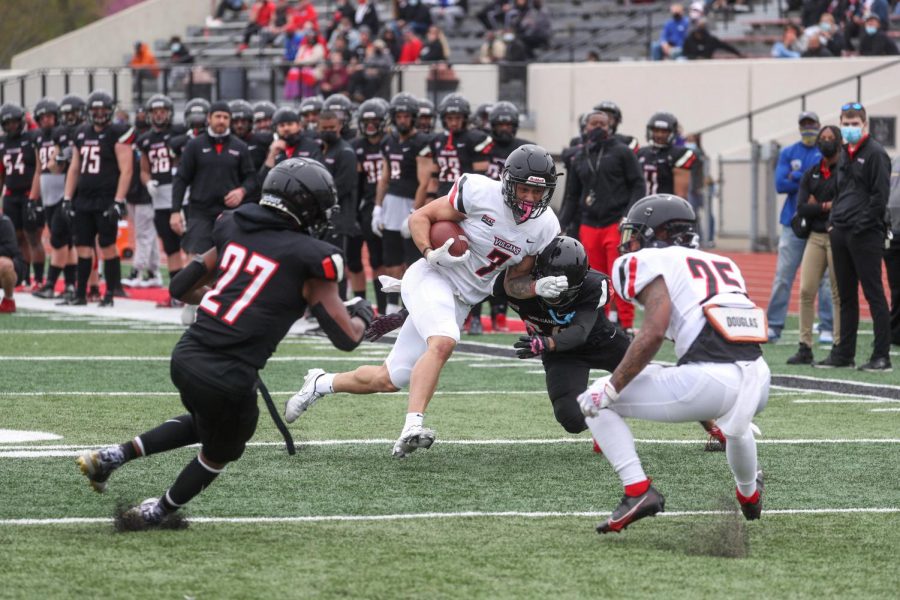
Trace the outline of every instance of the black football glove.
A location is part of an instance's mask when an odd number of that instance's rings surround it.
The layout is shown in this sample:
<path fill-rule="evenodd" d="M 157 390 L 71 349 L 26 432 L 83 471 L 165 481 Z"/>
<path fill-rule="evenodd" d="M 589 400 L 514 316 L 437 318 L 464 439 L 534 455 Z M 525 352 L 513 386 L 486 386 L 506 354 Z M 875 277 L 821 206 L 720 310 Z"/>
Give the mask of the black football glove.
<path fill-rule="evenodd" d="M 103 214 L 111 223 L 118 226 L 118 221 L 127 217 L 127 205 L 123 202 L 114 202 Z"/>
<path fill-rule="evenodd" d="M 41 199 L 27 201 L 25 209 L 25 213 L 23 218 L 25 229 L 32 231 L 43 227 L 44 223 L 44 210 Z"/>
<path fill-rule="evenodd" d="M 356 297 L 344 303 L 351 318 L 356 317 L 360 318 L 364 323 L 367 328 L 374 318 L 374 311 L 371 305 L 366 299 L 360 297 Z"/>
<path fill-rule="evenodd" d="M 56 214 L 58 219 L 62 219 L 62 222 L 66 229 L 69 228 L 74 217 L 74 211 L 72 207 L 72 200 L 62 200 L 60 207 Z"/>
<path fill-rule="evenodd" d="M 549 350 L 549 341 L 547 337 L 533 332 L 531 335 L 524 336 L 520 336 L 519 341 L 514 344 L 514 348 L 516 348 L 516 354 L 519 359 L 525 359 L 540 356 Z"/>
<path fill-rule="evenodd" d="M 397 312 L 391 314 L 380 316 L 373 321 L 366 330 L 363 338 L 371 342 L 375 342 L 388 333 L 402 326 L 409 314 L 405 308 Z"/>

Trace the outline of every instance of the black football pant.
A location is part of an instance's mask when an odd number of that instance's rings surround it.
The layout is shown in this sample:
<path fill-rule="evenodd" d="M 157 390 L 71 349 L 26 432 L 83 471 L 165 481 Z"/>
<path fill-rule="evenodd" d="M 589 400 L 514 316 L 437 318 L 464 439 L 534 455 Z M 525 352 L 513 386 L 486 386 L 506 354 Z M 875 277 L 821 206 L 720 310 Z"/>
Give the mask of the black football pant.
<path fill-rule="evenodd" d="M 567 432 L 576 434 L 588 429 L 577 400 L 577 396 L 586 390 L 589 384 L 589 373 L 591 369 L 600 369 L 612 372 L 622 360 L 631 340 L 616 326 L 611 338 L 601 340 L 589 340 L 588 344 L 571 351 L 558 353 L 553 352 L 545 354 L 543 360 L 547 389 L 553 408 L 556 419 Z"/>
<path fill-rule="evenodd" d="M 891 343 L 900 345 L 900 233 L 895 233 L 895 236 L 890 247 L 884 251 L 884 262 L 886 267 L 891 299 L 891 310 L 890 314 L 891 332 Z"/>
<path fill-rule="evenodd" d="M 834 351 L 838 357 L 849 360 L 855 359 L 859 318 L 858 285 L 861 285 L 873 319 L 874 339 L 872 358 L 889 358 L 891 335 L 890 328 L 891 320 L 882 280 L 882 261 L 884 254 L 884 233 L 881 229 L 858 233 L 835 227 L 830 232 L 831 247 L 840 300 L 841 335 L 840 344 L 835 346 Z"/>

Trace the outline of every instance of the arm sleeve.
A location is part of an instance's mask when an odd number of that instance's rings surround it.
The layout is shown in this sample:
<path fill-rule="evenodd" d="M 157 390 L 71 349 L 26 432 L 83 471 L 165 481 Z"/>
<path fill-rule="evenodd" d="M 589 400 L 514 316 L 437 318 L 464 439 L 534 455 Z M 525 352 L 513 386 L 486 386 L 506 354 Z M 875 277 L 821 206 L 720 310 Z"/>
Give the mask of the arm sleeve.
<path fill-rule="evenodd" d="M 176 175 L 173 181 L 173 196 L 172 209 L 175 213 L 181 210 L 184 202 L 185 193 L 193 178 L 195 169 L 194 144 L 188 144 L 183 150 L 180 163 L 179 163 Z"/>
<path fill-rule="evenodd" d="M 466 193 L 466 186 L 469 180 L 470 175 L 462 175 L 453 185 L 448 195 L 449 201 L 453 208 L 462 213 L 467 214 L 466 200 L 469 199 L 470 195 Z"/>
<path fill-rule="evenodd" d="M 797 193 L 800 184 L 789 177 L 791 171 L 791 158 L 785 148 L 779 155 L 778 161 L 775 172 L 775 179 L 776 189 L 778 193 L 786 194 Z"/>
<path fill-rule="evenodd" d="M 572 350 L 581 346 L 586 342 L 588 337 L 598 318 L 599 314 L 597 307 L 589 304 L 584 304 L 578 306 L 575 310 L 575 314 L 571 323 L 557 334 L 552 337 L 555 344 L 555 352 L 561 352 Z"/>

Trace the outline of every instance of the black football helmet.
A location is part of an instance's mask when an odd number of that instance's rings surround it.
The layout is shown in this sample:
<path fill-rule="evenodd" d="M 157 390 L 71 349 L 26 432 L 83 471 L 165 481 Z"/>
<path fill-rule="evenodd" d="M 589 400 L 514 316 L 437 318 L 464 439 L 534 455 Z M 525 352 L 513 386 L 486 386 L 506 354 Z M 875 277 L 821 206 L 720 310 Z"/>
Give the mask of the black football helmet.
<path fill-rule="evenodd" d="M 155 94 L 149 98 L 145 104 L 145 109 L 149 117 L 151 125 L 157 129 L 165 129 L 171 126 L 174 116 L 174 105 L 171 98 L 163 94 Z M 157 109 L 162 109 L 164 115 L 158 118 L 156 115 Z"/>
<path fill-rule="evenodd" d="M 206 126 L 210 108 L 210 103 L 206 100 L 202 98 L 193 98 L 186 103 L 184 111 L 184 121 L 185 125 L 192 129 L 198 130 Z"/>
<path fill-rule="evenodd" d="M 618 127 L 622 121 L 622 113 L 620 108 L 614 101 L 605 100 L 600 102 L 593 107 L 593 112 L 605 112 L 614 120 L 610 125 L 611 129 L 611 133 L 616 133 Z"/>
<path fill-rule="evenodd" d="M 418 116 L 416 122 L 416 127 L 418 131 L 426 134 L 430 134 L 433 132 L 436 113 L 435 106 L 430 100 L 420 98 Z"/>
<path fill-rule="evenodd" d="M 666 112 L 658 112 L 653 114 L 647 122 L 646 131 L 647 142 L 656 147 L 663 147 L 672 145 L 678 130 L 678 120 L 673 114 Z M 654 129 L 664 130 L 668 132 L 667 141 L 663 144 L 656 143 L 653 133 Z"/>
<path fill-rule="evenodd" d="M 569 287 L 556 298 L 552 299 L 540 297 L 541 302 L 556 309 L 566 309 L 574 302 L 580 291 L 589 268 L 588 258 L 584 246 L 576 239 L 565 236 L 557 236 L 537 256 L 533 270 L 533 275 L 535 279 L 551 276 L 566 276 Z"/>
<path fill-rule="evenodd" d="M 281 124 L 295 122 L 299 123 L 300 119 L 300 115 L 292 108 L 288 107 L 282 107 L 277 109 L 272 117 L 272 126 L 276 127 Z"/>
<path fill-rule="evenodd" d="M 251 132 L 253 124 L 253 109 L 248 101 L 241 99 L 237 99 L 229 102 L 229 107 L 231 114 L 231 130 L 238 138 L 244 138 Z"/>
<path fill-rule="evenodd" d="M 684 198 L 670 194 L 655 194 L 641 199 L 634 204 L 620 226 L 620 244 L 618 248 L 620 255 L 646 248 L 662 248 L 672 246 L 697 247 L 696 218 L 694 210 Z"/>
<path fill-rule="evenodd" d="M 8 103 L 0 106 L 0 125 L 7 136 L 14 136 L 24 132 L 25 116 L 25 112 L 23 108 L 14 104 Z"/>
<path fill-rule="evenodd" d="M 464 98 L 461 94 L 453 93 L 445 97 L 441 102 L 438 108 L 438 112 L 441 120 L 442 125 L 446 131 L 449 131 L 446 122 L 446 116 L 453 114 L 457 114 L 462 115 L 463 119 L 462 130 L 466 129 L 468 125 L 468 120 L 471 114 L 471 106 L 468 100 Z"/>
<path fill-rule="evenodd" d="M 490 131 L 490 114 L 494 106 L 494 103 L 480 103 L 475 110 L 475 119 L 474 126 L 478 129 L 488 132 Z"/>
<path fill-rule="evenodd" d="M 543 147 L 532 144 L 526 144 L 513 151 L 506 160 L 501 176 L 502 190 L 505 204 L 512 210 L 516 223 L 520 224 L 530 219 L 539 217 L 549 206 L 556 186 L 558 176 L 553 158 Z M 538 202 L 534 203 L 524 201 L 519 199 L 516 192 L 517 184 L 523 184 L 534 187 L 543 188 L 543 193 Z"/>
<path fill-rule="evenodd" d="M 501 101 L 493 106 L 489 116 L 492 137 L 502 144 L 507 144 L 513 141 L 518 131 L 520 115 L 518 109 L 513 103 L 506 101 Z M 512 124 L 512 131 L 498 131 L 497 126 L 503 124 Z"/>
<path fill-rule="evenodd" d="M 88 118 L 91 123 L 96 126 L 106 126 L 112 119 L 115 102 L 112 96 L 104 90 L 95 90 L 88 96 L 87 101 Z"/>
<path fill-rule="evenodd" d="M 342 94 L 336 93 L 329 96 L 323 103 L 323 110 L 327 110 L 336 113 L 343 129 L 350 121 L 353 111 L 353 103 L 348 97 Z"/>
<path fill-rule="evenodd" d="M 280 163 L 269 172 L 262 185 L 262 196 L 259 202 L 260 205 L 282 214 L 296 222 L 300 229 L 315 235 L 322 233 L 328 227 L 331 214 L 337 204 L 337 192 L 332 176 L 325 166 L 315 160 L 306 158 L 291 158 Z"/>
<path fill-rule="evenodd" d="M 59 106 L 56 101 L 49 97 L 45 97 L 37 102 L 33 111 L 33 116 L 35 120 L 39 124 L 42 117 L 46 115 L 53 115 L 55 118 L 54 127 L 59 121 Z"/>
<path fill-rule="evenodd" d="M 360 106 L 357 123 L 358 132 L 363 135 L 369 137 L 374 137 L 383 133 L 387 118 L 387 111 L 383 103 L 375 99 L 365 100 Z"/>
<path fill-rule="evenodd" d="M 419 111 L 419 100 L 415 98 L 412 94 L 406 92 L 402 92 L 397 94 L 391 99 L 389 112 L 391 124 L 395 127 L 400 134 L 405 135 L 415 127 Z M 409 127 L 402 128 L 397 124 L 396 117 L 399 113 L 406 113 L 411 115 L 412 123 Z"/>
<path fill-rule="evenodd" d="M 254 130 L 259 131 L 267 131 L 271 129 L 271 121 L 277 109 L 276 105 L 268 101 L 259 101 L 252 105 L 253 113 L 253 118 Z"/>
<path fill-rule="evenodd" d="M 68 126 L 75 126 L 80 124 L 86 119 L 86 104 L 84 99 L 79 96 L 70 94 L 63 97 L 60 103 L 59 110 L 61 123 Z"/>

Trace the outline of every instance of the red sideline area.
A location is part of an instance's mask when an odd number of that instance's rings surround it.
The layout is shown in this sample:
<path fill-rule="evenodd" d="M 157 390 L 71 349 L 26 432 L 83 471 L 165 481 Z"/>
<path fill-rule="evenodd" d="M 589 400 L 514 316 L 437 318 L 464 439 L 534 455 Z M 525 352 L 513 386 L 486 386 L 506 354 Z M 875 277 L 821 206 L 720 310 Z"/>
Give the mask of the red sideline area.
<path fill-rule="evenodd" d="M 737 263 L 747 283 L 751 297 L 760 307 L 767 307 L 775 271 L 777 256 L 772 253 L 755 253 L 715 252 L 729 257 Z M 168 299 L 168 292 L 166 288 L 125 288 L 130 299 L 147 301 L 156 303 Z M 789 312 L 796 315 L 799 311 L 799 271 L 792 289 Z M 526 331 L 522 321 L 511 316 L 508 320 L 509 331 L 515 333 Z M 483 311 L 482 322 L 486 333 L 492 333 L 489 307 L 485 304 Z M 868 305 L 860 290 L 860 303 L 861 319 L 871 319 Z M 884 289 L 889 290 L 885 271 L 883 270 Z M 63 287 L 61 279 L 57 286 L 57 291 L 62 293 Z M 367 269 L 367 277 L 371 280 L 371 272 Z M 364 265 L 368 258 L 364 256 Z"/>

